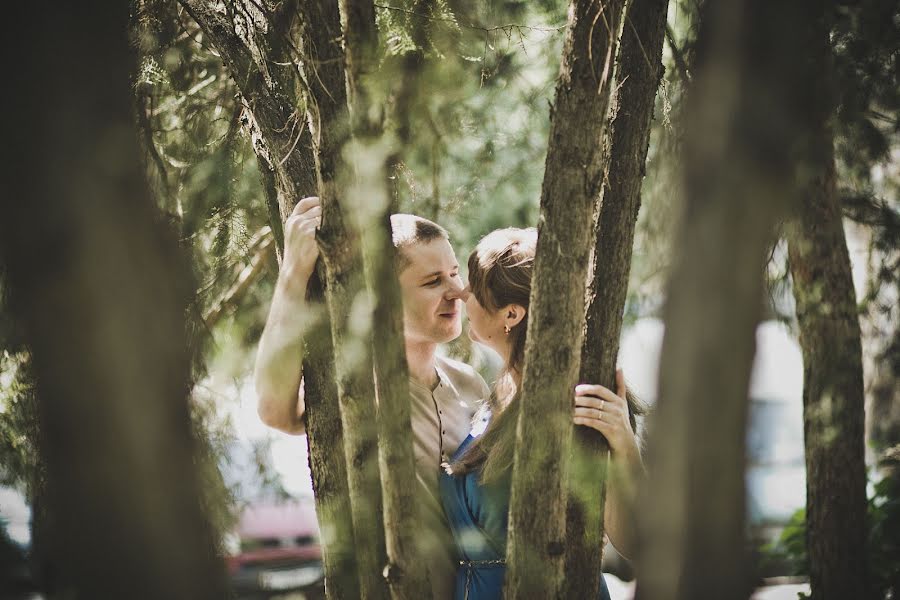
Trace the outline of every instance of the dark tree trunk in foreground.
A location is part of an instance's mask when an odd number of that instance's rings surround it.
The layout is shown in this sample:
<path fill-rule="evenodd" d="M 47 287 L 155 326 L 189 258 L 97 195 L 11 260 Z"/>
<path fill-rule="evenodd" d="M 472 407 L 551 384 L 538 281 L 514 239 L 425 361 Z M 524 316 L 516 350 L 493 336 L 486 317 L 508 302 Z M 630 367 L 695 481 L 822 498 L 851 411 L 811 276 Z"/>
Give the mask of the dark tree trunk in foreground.
<path fill-rule="evenodd" d="M 807 540 L 812 598 L 819 600 L 868 597 L 866 567 L 866 480 L 864 450 L 864 398 L 861 336 L 850 261 L 843 226 L 836 181 L 833 135 L 834 96 L 829 28 L 824 13 L 808 25 L 815 32 L 810 52 L 818 102 L 811 108 L 814 130 L 802 168 L 803 201 L 788 228 L 789 258 L 804 361 L 804 387 L 803 396 L 807 493 L 806 504 Z"/>
<path fill-rule="evenodd" d="M 395 266 L 396 250 L 393 246 L 390 219 L 394 207 L 387 177 L 394 158 L 377 147 L 383 132 L 381 123 L 371 117 L 381 113 L 372 77 L 376 73 L 378 61 L 378 42 L 374 6 L 370 0 L 341 2 L 345 15 L 345 48 L 347 59 L 347 88 L 350 92 L 350 108 L 354 147 L 355 186 L 345 186 L 347 205 L 356 205 L 355 213 L 360 217 L 367 286 L 374 302 L 370 348 L 377 389 L 378 407 L 379 466 L 383 504 L 384 538 L 387 562 L 383 572 L 393 600 L 423 600 L 432 596 L 431 588 L 417 548 L 417 539 L 421 534 L 416 497 L 416 475 L 410 412 L 409 374 L 405 351 L 402 298 Z M 407 74 L 401 80 L 397 94 L 399 99 L 408 99 L 414 78 Z"/>
<path fill-rule="evenodd" d="M 541 214 L 528 326 L 529 330 L 512 482 L 506 592 L 508 598 L 561 598 L 563 579 L 566 509 L 566 475 L 572 427 L 572 400 L 579 370 L 593 209 L 601 190 L 606 165 L 602 145 L 611 88 L 611 75 L 624 2 L 615 1 L 600 3 L 577 0 L 569 6 L 569 20 L 556 93 L 541 201 Z"/>
<path fill-rule="evenodd" d="M 628 10 L 620 44 L 617 68 L 617 110 L 612 124 L 607 182 L 600 205 L 593 251 L 593 268 L 589 285 L 585 337 L 581 355 L 580 382 L 601 384 L 615 391 L 615 371 L 630 269 L 635 227 L 641 200 L 641 186 L 644 175 L 656 94 L 663 71 L 661 56 L 665 30 L 668 0 L 632 2 Z M 566 530 L 565 598 L 596 598 L 599 588 L 604 529 L 603 524 L 608 446 L 602 434 L 584 427 L 576 427 L 574 431 Z"/>
<path fill-rule="evenodd" d="M 186 263 L 174 238 L 161 225 L 141 169 L 133 118 L 131 76 L 137 67 L 128 43 L 128 4 L 91 3 L 87 6 L 55 3 L 41 20 L 31 14 L 15 15 L 14 47 L 28 47 L 7 82 L 17 92 L 9 96 L 16 146 L 3 160 L 16 175 L 1 195 L 0 250 L 13 312 L 23 325 L 34 362 L 42 437 L 41 458 L 48 474 L 44 509 L 53 514 L 53 537 L 45 540 L 64 584 L 74 598 L 219 599 L 227 595 L 224 570 L 212 528 L 203 508 L 189 408 L 189 367 L 184 316 L 192 288 Z"/>
<path fill-rule="evenodd" d="M 805 58 L 808 46 L 801 33 L 808 18 L 808 3 L 783 3 L 772 0 L 726 0 L 706 4 L 699 41 L 697 70 L 687 115 L 684 186 L 684 208 L 665 312 L 666 329 L 661 356 L 659 390 L 649 457 L 651 484 L 642 513 L 643 527 L 639 557 L 639 599 L 748 598 L 751 588 L 745 533 L 745 433 L 750 372 L 755 349 L 755 331 L 762 313 L 764 257 L 773 237 L 773 228 L 797 197 L 792 181 L 795 153 L 807 133 L 807 113 L 811 97 Z"/>
<path fill-rule="evenodd" d="M 298 108 L 301 103 L 295 84 L 295 73 L 289 65 L 294 59 L 288 42 L 291 23 L 299 5 L 295 2 L 285 2 L 277 8 L 257 2 L 248 2 L 246 14 L 260 14 L 263 7 L 268 11 L 262 21 L 268 25 L 264 32 L 246 22 L 245 38 L 238 36 L 230 20 L 216 11 L 211 3 L 199 0 L 182 0 L 183 4 L 204 31 L 223 59 L 240 90 L 248 119 L 247 125 L 265 186 L 273 231 L 281 231 L 281 221 L 287 218 L 299 200 L 316 192 L 318 185 L 317 169 L 312 150 L 312 136 Z M 350 511 L 346 461 L 343 449 L 343 432 L 338 405 L 330 322 L 324 306 L 324 270 L 321 261 L 309 285 L 309 310 L 318 316 L 307 334 L 305 358 L 303 363 L 305 412 L 310 465 L 315 493 L 317 517 L 322 532 L 323 560 L 329 598 L 345 600 L 359 597 L 352 522 L 346 518 Z M 313 30 L 320 36 L 320 52 L 340 56 L 339 27 L 329 33 L 314 4 L 305 2 L 299 4 L 301 21 L 323 23 Z M 343 89 L 343 74 L 340 68 L 332 83 L 340 93 Z"/>

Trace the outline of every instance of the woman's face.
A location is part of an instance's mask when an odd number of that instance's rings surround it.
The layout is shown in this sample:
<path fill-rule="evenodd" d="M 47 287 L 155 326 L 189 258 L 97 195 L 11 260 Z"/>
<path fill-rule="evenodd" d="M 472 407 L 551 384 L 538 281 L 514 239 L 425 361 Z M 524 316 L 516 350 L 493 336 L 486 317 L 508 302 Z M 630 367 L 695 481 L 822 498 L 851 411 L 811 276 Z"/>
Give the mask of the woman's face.
<path fill-rule="evenodd" d="M 469 324 L 469 339 L 487 346 L 497 352 L 505 361 L 508 357 L 510 348 L 509 338 L 504 329 L 505 321 L 502 308 L 493 311 L 481 305 L 468 285 L 464 291 L 464 297 Z"/>

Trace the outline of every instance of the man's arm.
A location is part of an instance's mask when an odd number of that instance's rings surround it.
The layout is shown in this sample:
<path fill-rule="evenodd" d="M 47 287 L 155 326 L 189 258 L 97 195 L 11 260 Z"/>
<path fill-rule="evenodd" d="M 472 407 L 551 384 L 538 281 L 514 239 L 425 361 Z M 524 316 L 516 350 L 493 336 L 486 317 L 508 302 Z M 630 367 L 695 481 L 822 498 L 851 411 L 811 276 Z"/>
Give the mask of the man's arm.
<path fill-rule="evenodd" d="M 285 224 L 285 251 L 269 313 L 259 344 L 254 374 L 255 386 L 258 398 L 258 414 L 266 425 L 293 434 L 305 433 L 303 418 L 305 408 L 301 383 L 304 337 L 310 319 L 305 298 L 307 285 L 313 271 L 318 252 L 315 236 L 321 213 L 318 198 L 312 197 L 300 201 Z"/>

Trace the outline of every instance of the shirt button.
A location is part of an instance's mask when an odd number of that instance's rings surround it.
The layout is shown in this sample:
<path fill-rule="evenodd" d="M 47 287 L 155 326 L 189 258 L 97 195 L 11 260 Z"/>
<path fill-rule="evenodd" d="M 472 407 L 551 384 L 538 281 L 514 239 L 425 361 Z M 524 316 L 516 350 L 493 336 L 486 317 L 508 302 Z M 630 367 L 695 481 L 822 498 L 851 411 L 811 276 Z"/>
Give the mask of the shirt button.
<path fill-rule="evenodd" d="M 443 414 L 442 411 L 439 410 L 439 414 L 442 415 Z"/>
<path fill-rule="evenodd" d="M 442 434 L 445 435 L 446 433 L 446 431 L 442 431 Z"/>

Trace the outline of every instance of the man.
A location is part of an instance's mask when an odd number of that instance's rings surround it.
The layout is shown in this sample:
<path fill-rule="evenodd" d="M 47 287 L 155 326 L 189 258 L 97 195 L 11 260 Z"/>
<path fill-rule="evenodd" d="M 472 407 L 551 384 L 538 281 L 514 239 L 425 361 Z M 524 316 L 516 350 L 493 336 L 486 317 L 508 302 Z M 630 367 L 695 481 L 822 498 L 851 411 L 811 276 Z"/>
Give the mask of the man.
<path fill-rule="evenodd" d="M 451 599 L 456 568 L 452 538 L 441 505 L 438 486 L 440 464 L 451 456 L 470 431 L 476 410 L 489 394 L 489 388 L 470 366 L 436 355 L 437 345 L 460 336 L 463 286 L 459 273 L 459 266 L 445 230 L 431 221 L 411 215 L 393 215 L 391 219 L 393 243 L 398 250 L 398 273 L 403 302 L 405 346 L 410 378 L 411 419 L 417 479 L 417 496 L 424 531 L 420 539 L 435 600 Z M 285 252 L 269 314 L 260 342 L 255 372 L 259 416 L 267 425 L 289 433 L 304 433 L 303 417 L 304 409 L 301 366 L 303 355 L 303 333 L 309 321 L 304 294 L 319 253 L 314 234 L 321 220 L 321 208 L 317 197 L 300 200 L 285 225 Z"/>

